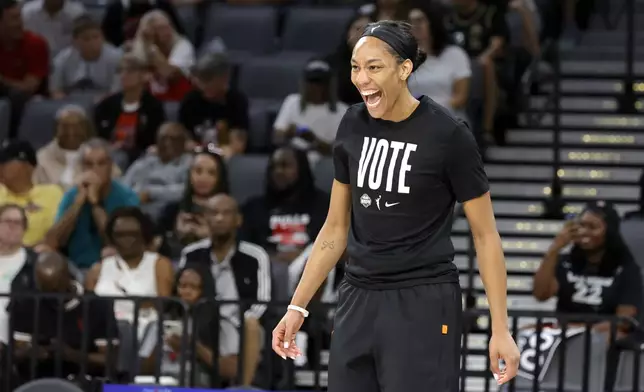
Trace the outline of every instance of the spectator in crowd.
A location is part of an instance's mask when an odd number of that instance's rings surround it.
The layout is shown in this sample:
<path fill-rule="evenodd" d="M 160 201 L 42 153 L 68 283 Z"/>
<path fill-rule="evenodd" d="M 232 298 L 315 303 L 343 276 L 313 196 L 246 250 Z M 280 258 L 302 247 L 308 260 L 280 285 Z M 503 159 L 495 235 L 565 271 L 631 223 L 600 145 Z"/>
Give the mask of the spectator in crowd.
<path fill-rule="evenodd" d="M 158 128 L 167 120 L 162 103 L 152 96 L 147 89 L 149 77 L 145 63 L 135 56 L 130 54 L 125 54 L 121 60 L 120 67 L 120 77 L 121 91 L 107 97 L 98 104 L 94 111 L 94 122 L 99 136 L 111 142 L 113 147 L 115 160 L 119 167 L 124 170 L 154 143 Z"/>
<path fill-rule="evenodd" d="M 215 300 L 268 302 L 271 298 L 271 280 L 270 261 L 268 255 L 260 246 L 244 241 L 237 241 L 237 231 L 243 221 L 235 200 L 230 195 L 220 194 L 209 199 L 205 208 L 205 213 L 210 231 L 210 237 L 190 245 L 183 250 L 180 264 L 181 268 L 195 263 L 209 267 L 215 281 L 216 293 Z M 259 321 L 266 309 L 266 305 L 255 304 L 244 310 L 245 326 L 244 366 L 242 384 L 251 385 L 259 359 L 262 342 L 262 329 Z M 220 305 L 220 317 L 234 321 L 236 325 L 240 325 L 239 318 L 240 313 L 237 304 Z"/>
<path fill-rule="evenodd" d="M 41 36 L 47 41 L 51 57 L 53 58 L 61 51 L 72 44 L 72 37 L 74 20 L 86 11 L 82 3 L 74 0 L 35 0 L 26 2 L 22 7 L 22 16 L 25 28 Z"/>
<path fill-rule="evenodd" d="M 175 203 L 171 203 L 165 208 L 159 223 L 164 242 L 163 253 L 173 258 L 183 246 L 208 237 L 209 232 L 206 221 L 202 215 L 206 201 L 213 196 L 220 193 L 228 193 L 229 188 L 226 164 L 219 151 L 212 144 L 205 147 L 197 147 L 189 171 L 189 177 L 181 200 Z"/>
<path fill-rule="evenodd" d="M 171 295 L 174 278 L 173 267 L 168 259 L 154 252 L 148 251 L 153 239 L 153 223 L 138 207 L 124 207 L 116 210 L 111 214 L 106 225 L 106 236 L 115 253 L 94 264 L 87 274 L 85 281 L 85 288 L 101 296 L 117 297 L 126 296 L 149 297 L 167 297 Z M 135 312 L 135 302 L 128 300 L 119 300 L 114 303 L 114 310 L 117 320 L 132 322 L 138 315 L 138 339 L 143 340 L 144 332 L 157 317 L 153 302 L 141 302 L 141 310 L 137 316 Z M 152 351 L 143 349 L 143 357 L 148 357 Z"/>
<path fill-rule="evenodd" d="M 161 126 L 157 135 L 156 154 L 148 154 L 138 159 L 128 170 L 123 179 L 123 183 L 133 189 L 138 195 L 144 212 L 157 221 L 168 204 L 179 202 L 184 192 L 192 159 L 191 155 L 185 152 L 186 132 L 181 124 L 169 122 Z"/>
<path fill-rule="evenodd" d="M 28 222 L 26 214 L 23 208 L 15 204 L 5 204 L 0 207 L 0 293 L 7 294 L 12 292 L 12 283 L 14 279 L 28 261 L 32 260 L 36 257 L 34 252 L 23 246 L 23 238 L 28 226 Z M 6 310 L 9 298 L 5 297 L 0 297 L 0 342 L 7 343 L 9 335 L 8 324 L 8 317 Z"/>
<path fill-rule="evenodd" d="M 139 25 L 135 39 L 132 46 L 132 52 L 145 63 L 151 65 L 153 78 L 150 83 L 150 90 L 155 97 L 162 101 L 180 101 L 192 88 L 189 78 L 190 70 L 195 61 L 195 51 L 190 41 L 176 31 L 166 13 L 158 9 L 150 11 L 143 16 Z"/>
<path fill-rule="evenodd" d="M 179 112 L 179 120 L 192 135 L 196 143 L 214 143 L 223 150 L 227 157 L 244 152 L 246 147 L 248 125 L 249 127 L 248 101 L 245 95 L 234 88 L 230 88 L 231 64 L 226 55 L 222 53 L 207 53 L 198 60 L 193 72 L 194 80 L 198 88 L 185 96 L 180 105 Z"/>
<path fill-rule="evenodd" d="M 589 16 L 591 15 L 595 2 L 582 2 L 574 0 L 565 0 L 560 2 L 562 17 L 560 29 L 561 35 L 559 38 L 558 43 L 561 49 L 565 50 L 569 50 L 575 47 L 581 37 L 582 31 L 583 29 L 587 28 Z"/>
<path fill-rule="evenodd" d="M 25 245 L 32 246 L 37 244 L 43 240 L 47 232 L 55 222 L 56 211 L 64 193 L 57 185 L 49 184 L 34 184 L 32 177 L 37 164 L 36 153 L 31 145 L 24 141 L 7 141 L 0 149 L 0 169 L 4 184 L 0 187 L 0 205 L 9 203 L 16 204 L 25 209 L 28 219 L 28 224 L 24 238 Z"/>
<path fill-rule="evenodd" d="M 502 58 L 504 47 L 509 35 L 504 13 L 492 4 L 487 4 L 479 0 L 451 0 L 454 7 L 446 19 L 447 29 L 457 45 L 461 46 L 469 56 L 480 64 L 483 68 L 485 91 L 485 99 L 483 111 L 483 129 L 488 140 L 492 139 L 497 104 L 498 88 L 497 69 L 496 62 Z"/>
<path fill-rule="evenodd" d="M 108 366 L 114 366 L 115 361 L 108 363 L 107 348 L 118 344 L 118 331 L 113 314 L 110 310 L 111 302 L 90 296 L 84 297 L 82 285 L 71 277 L 67 261 L 60 254 L 53 252 L 44 252 L 39 255 L 34 268 L 35 287 L 38 292 L 52 295 L 38 300 L 40 306 L 35 306 L 36 299 L 20 297 L 13 299 L 9 306 L 16 343 L 13 362 L 21 375 L 27 380 L 30 373 L 30 357 L 35 354 L 37 362 L 36 378 L 58 377 L 64 378 L 79 374 L 82 361 L 86 364 L 86 374 L 103 377 Z M 60 352 L 62 363 L 62 374 L 56 374 L 56 351 Z M 62 312 L 62 330 L 58 331 L 59 323 L 52 320 L 57 319 Z M 62 302 L 56 299 L 53 295 L 66 295 L 66 300 Z M 87 352 L 82 353 L 83 339 L 87 339 Z M 88 301 L 87 306 L 83 305 L 83 301 Z M 33 335 L 37 330 L 38 336 Z M 83 310 L 87 307 L 87 313 Z"/>
<path fill-rule="evenodd" d="M 63 49 L 54 59 L 54 69 L 49 81 L 49 86 L 51 97 L 57 99 L 76 93 L 91 93 L 101 97 L 110 93 L 113 87 L 121 56 L 121 52 L 111 44 L 105 43 L 99 24 L 88 15 L 84 15 L 75 19 L 72 28 L 73 44 Z"/>
<path fill-rule="evenodd" d="M 518 42 L 512 46 L 522 47 L 526 53 L 533 57 L 539 56 L 541 51 L 540 44 L 541 21 L 539 11 L 534 0 L 511 0 L 508 4 L 509 19 L 511 23 L 520 23 L 521 27 L 521 34 L 517 37 L 509 36 L 510 40 Z"/>
<path fill-rule="evenodd" d="M 372 4 L 366 4 L 361 7 L 361 11 L 370 13 L 376 21 L 387 20 L 407 20 L 409 0 L 377 0 Z"/>
<path fill-rule="evenodd" d="M 46 79 L 49 74 L 49 54 L 46 41 L 41 37 L 29 31 L 24 30 L 21 16 L 20 5 L 16 0 L 0 0 L 0 60 L 0 98 L 8 98 L 11 103 L 11 112 L 10 137 L 16 137 L 24 106 L 29 97 L 35 94 L 46 94 Z"/>
<path fill-rule="evenodd" d="M 138 206 L 139 200 L 135 192 L 123 185 L 117 181 L 112 180 L 112 160 L 110 156 L 110 145 L 100 139 L 91 139 L 82 145 L 80 149 L 80 161 L 82 173 L 79 177 L 77 185 L 66 192 L 59 206 L 55 226 L 48 232 L 46 242 L 53 249 L 65 249 L 69 257 L 75 265 L 82 269 L 87 269 L 100 259 L 102 250 L 110 244 L 105 230 L 109 214 L 120 207 L 129 206 Z"/>
<path fill-rule="evenodd" d="M 472 73 L 469 58 L 461 47 L 454 45 L 443 23 L 444 17 L 441 8 L 422 5 L 411 9 L 409 17 L 412 27 L 412 31 L 419 44 L 419 46 L 428 56 L 424 63 L 415 71 L 409 82 L 409 88 L 414 96 L 426 95 L 442 106 L 450 110 L 462 119 L 467 119 L 465 111 L 469 96 L 469 86 Z"/>
<path fill-rule="evenodd" d="M 567 313 L 586 314 L 593 313 L 636 318 L 641 309 L 642 290 L 642 279 L 640 270 L 623 240 L 619 231 L 620 219 L 613 207 L 602 201 L 588 204 L 577 220 L 567 222 L 550 247 L 534 277 L 533 286 L 533 294 L 541 302 L 557 296 L 557 312 Z M 567 256 L 560 253 L 571 243 L 572 248 Z M 620 325 L 620 332 L 628 331 L 627 325 Z M 595 327 L 608 329 L 608 324 L 602 324 Z"/>
<path fill-rule="evenodd" d="M 291 147 L 283 147 L 273 152 L 266 174 L 266 187 L 265 194 L 249 200 L 243 208 L 244 222 L 241 233 L 243 239 L 261 246 L 270 254 L 272 260 L 290 263 L 315 239 L 325 220 L 328 210 L 329 196 L 315 187 L 313 175 L 306 154 Z"/>
<path fill-rule="evenodd" d="M 233 384 L 236 380 L 238 373 L 238 356 L 240 348 L 240 341 L 238 320 L 231 320 L 224 317 L 215 317 L 216 308 L 212 302 L 198 304 L 199 301 L 211 301 L 217 297 L 217 289 L 209 267 L 201 264 L 194 263 L 186 266 L 177 273 L 177 279 L 173 294 L 189 306 L 189 313 L 185 315 L 183 306 L 170 306 L 168 318 L 173 320 L 172 325 L 178 325 L 187 316 L 189 320 L 197 322 L 195 349 L 197 367 L 192 369 L 196 374 L 195 378 L 196 386 L 209 387 L 211 370 L 213 366 L 214 357 L 213 344 L 218 344 L 218 356 L 217 367 L 219 375 L 226 384 Z M 182 328 L 169 329 L 164 338 L 165 342 L 163 362 L 161 370 L 164 375 L 172 375 L 179 378 L 180 353 L 185 352 L 182 348 Z M 257 333 L 250 328 L 246 328 L 248 334 Z M 218 330 L 218 340 L 212 335 Z M 249 376 L 246 380 L 252 380 L 253 376 Z M 190 376 L 190 372 L 186 372 L 186 377 Z M 252 366 L 244 364 L 244 368 Z M 193 346 L 189 344 L 188 349 Z"/>
<path fill-rule="evenodd" d="M 351 82 L 351 56 L 353 53 L 353 48 L 367 25 L 375 21 L 369 12 L 357 12 L 350 21 L 342 41 L 330 59 L 337 76 L 336 80 L 338 84 L 338 100 L 347 104 L 352 105 L 363 101 L 359 91 Z"/>
<path fill-rule="evenodd" d="M 76 184 L 79 168 L 79 149 L 82 144 L 94 136 L 94 126 L 85 109 L 77 105 L 70 104 L 59 109 L 56 114 L 55 137 L 50 143 L 38 150 L 37 155 L 38 165 L 34 171 L 33 180 L 35 184 L 57 184 L 65 191 Z M 121 176 L 121 170 L 113 164 L 112 177 L 117 178 Z"/>
<path fill-rule="evenodd" d="M 304 68 L 301 92 L 287 96 L 283 102 L 274 124 L 274 139 L 277 145 L 288 143 L 308 152 L 309 158 L 314 165 L 322 155 L 330 155 L 332 151 L 332 145 L 341 120 L 349 106 L 336 100 L 333 73 L 329 64 L 322 60 L 311 60 Z"/>
<path fill-rule="evenodd" d="M 107 41 L 118 47 L 135 38 L 136 33 L 141 18 L 148 12 L 155 9 L 162 10 L 167 14 L 175 28 L 182 35 L 184 31 L 175 8 L 171 2 L 167 0 L 112 0 L 106 8 L 102 23 L 102 29 Z"/>

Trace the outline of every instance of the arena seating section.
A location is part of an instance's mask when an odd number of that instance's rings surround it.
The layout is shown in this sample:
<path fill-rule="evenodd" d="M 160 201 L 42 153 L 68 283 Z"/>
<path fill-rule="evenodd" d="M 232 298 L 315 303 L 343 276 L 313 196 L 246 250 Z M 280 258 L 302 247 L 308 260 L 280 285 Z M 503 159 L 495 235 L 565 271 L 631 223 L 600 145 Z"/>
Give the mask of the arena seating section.
<path fill-rule="evenodd" d="M 644 114 L 619 115 L 616 94 L 624 89 L 623 75 L 625 71 L 624 21 L 618 21 L 616 30 L 607 29 L 600 17 L 595 16 L 579 47 L 561 54 L 560 134 L 562 145 L 559 154 L 562 166 L 557 173 L 563 183 L 563 194 L 570 212 L 578 211 L 586 201 L 600 199 L 614 201 L 622 213 L 636 208 L 639 191 L 637 184 L 644 162 Z M 234 157 L 230 162 L 230 177 L 233 195 L 241 202 L 262 191 L 272 121 L 284 96 L 297 91 L 302 64 L 314 53 L 325 54 L 333 51 L 353 10 L 347 7 L 325 7 L 304 5 L 278 9 L 274 7 L 236 7 L 214 3 L 208 12 L 204 41 L 217 36 L 222 37 L 237 66 L 236 83 L 251 99 L 250 154 Z M 531 277 L 554 236 L 561 228 L 562 222 L 541 219 L 543 200 L 549 196 L 553 173 L 554 141 L 552 84 L 546 80 L 541 86 L 542 93 L 528 97 L 529 108 L 543 113 L 520 116 L 525 126 L 508 132 L 506 146 L 488 148 L 486 169 L 490 180 L 498 227 L 502 237 L 508 268 L 509 308 L 515 310 L 554 310 L 555 302 L 538 303 L 533 298 Z M 19 136 L 31 141 L 37 149 L 46 144 L 53 136 L 54 112 L 66 102 L 34 101 L 27 108 Z M 473 279 L 468 278 L 470 246 L 466 219 L 457 217 L 454 225 L 453 240 L 457 252 L 456 263 L 462 274 L 461 284 L 464 289 L 472 288 L 477 308 L 487 308 L 481 280 L 476 273 Z M 471 354 L 466 361 L 467 371 L 473 375 L 467 379 L 467 391 L 482 390 L 484 381 L 494 382 L 486 374 L 486 335 L 473 333 L 469 342 Z M 624 226 L 625 234 L 638 249 L 632 249 L 644 266 L 644 227 L 636 222 Z M 314 167 L 317 184 L 328 190 L 333 177 L 332 163 L 327 158 Z M 196 25 L 195 9 L 182 5 L 180 13 L 190 37 L 194 37 Z M 314 378 L 311 370 L 302 370 L 296 373 L 297 384 L 303 387 L 311 386 Z M 0 130 L 7 130 L 8 103 L 0 100 Z M 636 52 L 635 72 L 644 72 L 644 54 Z M 91 12 L 100 18 L 104 5 L 88 3 Z M 170 117 L 176 116 L 177 104 L 169 103 L 167 109 Z M 636 35 L 636 48 L 644 47 L 644 36 Z M 636 27 L 644 26 L 643 13 L 636 15 Z M 70 99 L 87 106 L 88 101 L 79 97 Z M 329 353 L 323 353 L 322 364 L 326 363 Z M 638 9 L 644 10 L 644 2 L 637 2 Z"/>

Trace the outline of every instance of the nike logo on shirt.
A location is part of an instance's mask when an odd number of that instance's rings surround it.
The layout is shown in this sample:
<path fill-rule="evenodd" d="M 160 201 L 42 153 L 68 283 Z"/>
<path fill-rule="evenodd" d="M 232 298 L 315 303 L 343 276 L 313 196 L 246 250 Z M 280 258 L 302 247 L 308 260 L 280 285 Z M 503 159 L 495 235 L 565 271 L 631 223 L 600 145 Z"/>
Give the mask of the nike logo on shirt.
<path fill-rule="evenodd" d="M 386 202 L 385 205 L 385 207 L 390 207 L 400 204 L 400 202 L 390 203 Z"/>

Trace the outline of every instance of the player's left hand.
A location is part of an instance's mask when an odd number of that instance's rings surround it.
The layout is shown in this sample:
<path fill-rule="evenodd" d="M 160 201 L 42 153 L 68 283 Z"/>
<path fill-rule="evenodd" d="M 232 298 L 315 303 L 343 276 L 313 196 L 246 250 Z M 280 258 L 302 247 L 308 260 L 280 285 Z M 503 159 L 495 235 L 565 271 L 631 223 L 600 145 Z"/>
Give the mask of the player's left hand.
<path fill-rule="evenodd" d="M 493 333 L 489 343 L 489 352 L 491 364 L 491 370 L 495 377 L 499 385 L 505 384 L 515 377 L 518 371 L 520 356 L 519 350 L 510 332 L 508 330 Z M 500 359 L 504 361 L 505 367 L 501 370 L 499 363 Z"/>

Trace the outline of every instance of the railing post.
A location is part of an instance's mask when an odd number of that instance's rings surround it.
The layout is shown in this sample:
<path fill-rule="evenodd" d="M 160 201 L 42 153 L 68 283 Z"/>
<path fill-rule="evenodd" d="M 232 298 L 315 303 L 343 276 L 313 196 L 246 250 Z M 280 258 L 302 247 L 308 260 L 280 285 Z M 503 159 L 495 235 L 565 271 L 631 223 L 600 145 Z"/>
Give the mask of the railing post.
<path fill-rule="evenodd" d="M 561 90 L 561 58 L 558 48 L 553 51 L 554 55 L 553 62 L 553 94 L 554 98 L 552 127 L 553 133 L 553 180 L 557 179 L 559 174 L 558 173 L 561 166 L 561 125 L 560 127 L 561 119 L 561 101 L 562 97 Z"/>
<path fill-rule="evenodd" d="M 635 0 L 625 0 L 626 16 L 626 38 L 625 42 L 626 46 L 626 62 L 623 92 L 619 101 L 619 108 L 621 113 L 630 114 L 636 113 L 636 98 L 634 90 L 635 77 L 634 72 L 634 61 L 635 33 L 634 28 Z"/>
<path fill-rule="evenodd" d="M 468 232 L 468 244 L 467 249 L 468 265 L 467 282 L 468 286 L 465 295 L 465 310 L 474 309 L 476 305 L 476 299 L 474 295 L 474 280 L 475 272 L 477 268 L 475 261 L 474 261 L 476 253 L 473 238 L 471 232 Z M 469 330 L 470 325 L 466 325 L 467 329 Z M 465 319 L 469 321 L 469 316 Z"/>

